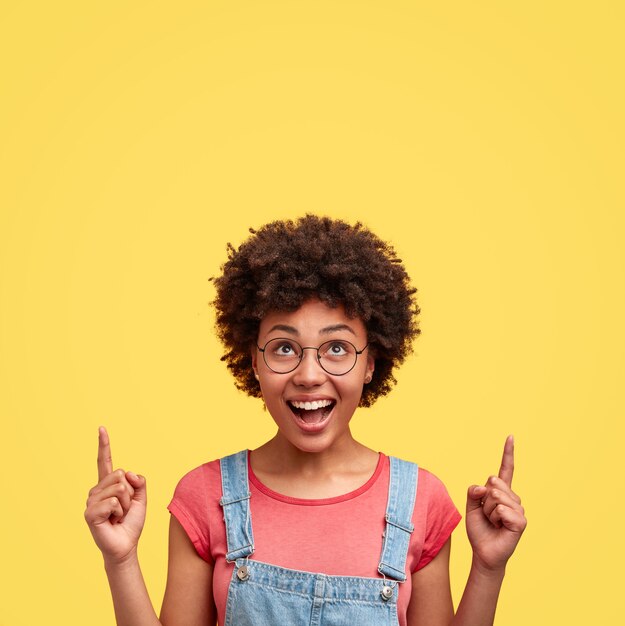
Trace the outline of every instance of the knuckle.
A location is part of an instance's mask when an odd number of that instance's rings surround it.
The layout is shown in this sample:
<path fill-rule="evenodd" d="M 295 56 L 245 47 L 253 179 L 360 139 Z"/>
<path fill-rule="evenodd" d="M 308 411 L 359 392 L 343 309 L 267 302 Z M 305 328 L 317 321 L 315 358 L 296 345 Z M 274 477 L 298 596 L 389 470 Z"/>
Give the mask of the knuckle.
<path fill-rule="evenodd" d="M 123 479 L 125 476 L 125 472 L 123 469 L 119 468 L 120 469 L 115 470 L 114 475 L 119 479 Z"/>

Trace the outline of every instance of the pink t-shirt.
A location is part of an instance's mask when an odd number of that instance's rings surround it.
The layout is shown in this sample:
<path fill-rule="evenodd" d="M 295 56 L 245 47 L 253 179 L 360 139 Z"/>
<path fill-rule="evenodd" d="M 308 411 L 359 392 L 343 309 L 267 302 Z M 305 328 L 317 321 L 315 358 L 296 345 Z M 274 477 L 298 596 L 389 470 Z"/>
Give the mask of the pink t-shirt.
<path fill-rule="evenodd" d="M 262 484 L 249 467 L 250 501 L 255 549 L 252 559 L 287 568 L 332 575 L 379 577 L 377 569 L 381 554 L 389 481 L 389 458 L 380 452 L 378 464 L 371 478 L 359 488 L 342 496 L 324 499 L 301 499 L 281 495 Z M 226 536 L 222 509 L 219 503 L 221 495 L 221 476 L 219 460 L 215 460 L 194 469 L 180 480 L 168 508 L 184 528 L 200 556 L 214 566 L 213 591 L 220 625 L 224 623 L 227 592 L 234 564 L 225 562 Z M 432 474 L 419 468 L 417 496 L 412 519 L 415 529 L 412 534 L 407 561 L 408 570 L 412 573 L 423 567 L 433 559 L 447 540 L 461 518 L 441 481 Z M 399 586 L 398 609 L 400 626 L 406 626 L 406 614 L 411 592 L 411 580 L 409 576 L 407 581 Z"/>

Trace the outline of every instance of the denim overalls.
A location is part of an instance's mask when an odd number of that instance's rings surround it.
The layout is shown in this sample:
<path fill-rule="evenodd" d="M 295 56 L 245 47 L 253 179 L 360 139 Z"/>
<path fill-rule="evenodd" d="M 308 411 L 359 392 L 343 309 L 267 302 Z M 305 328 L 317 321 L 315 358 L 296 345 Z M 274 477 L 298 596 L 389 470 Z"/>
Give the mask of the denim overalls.
<path fill-rule="evenodd" d="M 222 495 L 220 503 L 223 508 L 227 539 L 226 561 L 235 563 L 227 597 L 225 626 L 354 626 L 398 626 L 397 606 L 398 582 L 406 581 L 405 564 L 413 526 L 411 520 L 416 495 L 418 470 L 415 464 L 390 457 L 390 477 L 385 529 L 381 555 L 378 570 L 383 577 L 375 578 L 324 575 L 284 568 L 249 559 L 255 550 L 251 521 L 247 450 L 221 459 Z"/>

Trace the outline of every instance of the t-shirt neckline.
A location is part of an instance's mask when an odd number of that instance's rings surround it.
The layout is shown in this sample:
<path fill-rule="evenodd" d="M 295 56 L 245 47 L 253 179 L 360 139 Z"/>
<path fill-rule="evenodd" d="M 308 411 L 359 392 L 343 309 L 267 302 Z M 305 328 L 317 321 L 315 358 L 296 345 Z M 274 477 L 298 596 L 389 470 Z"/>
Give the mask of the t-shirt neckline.
<path fill-rule="evenodd" d="M 308 506 L 330 505 L 348 501 L 361 495 L 366 492 L 375 484 L 382 472 L 387 457 L 382 452 L 378 452 L 379 456 L 375 470 L 369 479 L 362 485 L 356 489 L 345 494 L 328 498 L 310 499 L 299 498 L 285 495 L 271 489 L 260 481 L 251 468 L 250 456 L 250 452 L 248 449 L 248 476 L 251 484 L 262 493 L 274 499 L 285 503 Z"/>

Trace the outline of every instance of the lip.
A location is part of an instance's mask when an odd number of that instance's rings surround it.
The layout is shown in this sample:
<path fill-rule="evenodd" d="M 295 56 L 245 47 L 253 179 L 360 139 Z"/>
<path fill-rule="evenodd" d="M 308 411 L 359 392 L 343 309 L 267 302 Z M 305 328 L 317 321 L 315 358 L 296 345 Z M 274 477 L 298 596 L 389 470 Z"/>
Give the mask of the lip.
<path fill-rule="evenodd" d="M 287 402 L 286 409 L 289 413 L 296 426 L 303 432 L 311 434 L 317 433 L 323 431 L 329 424 L 333 416 L 337 404 L 336 400 L 329 398 L 321 398 L 317 397 L 313 398 L 298 398 L 300 397 L 291 399 L 291 401 L 310 402 L 317 400 L 331 399 L 334 403 L 331 410 L 325 418 L 319 422 L 311 424 L 305 422 L 296 415 L 293 412 Z"/>

